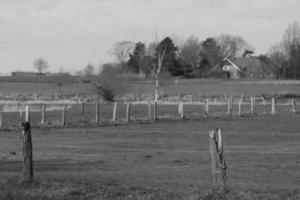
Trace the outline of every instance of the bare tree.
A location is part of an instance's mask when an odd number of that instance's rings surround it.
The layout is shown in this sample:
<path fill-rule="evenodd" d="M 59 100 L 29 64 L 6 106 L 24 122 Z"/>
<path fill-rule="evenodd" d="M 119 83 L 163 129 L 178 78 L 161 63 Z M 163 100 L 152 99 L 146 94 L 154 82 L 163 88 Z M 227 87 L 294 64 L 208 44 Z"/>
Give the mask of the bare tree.
<path fill-rule="evenodd" d="M 85 76 L 90 76 L 94 75 L 94 72 L 95 68 L 92 64 L 88 64 L 84 69 L 84 71 L 83 71 Z"/>
<path fill-rule="evenodd" d="M 37 69 L 39 74 L 41 74 L 45 72 L 45 70 L 49 68 L 49 65 L 47 61 L 42 58 L 39 58 L 35 60 L 33 64 L 34 68 Z"/>
<path fill-rule="evenodd" d="M 134 46 L 134 43 L 130 41 L 120 41 L 122 42 L 118 42 L 113 45 L 113 48 L 111 52 L 117 59 L 122 67 L 125 67 L 126 65 L 127 60 L 128 62 L 129 55 Z"/>
<path fill-rule="evenodd" d="M 234 36 L 227 34 L 221 34 L 215 38 L 219 47 L 220 47 L 220 51 L 223 56 L 224 57 L 228 56 L 233 57 L 242 56 L 245 51 L 254 51 L 254 48 L 247 43 L 244 38 L 243 38 L 239 36 Z"/>
<path fill-rule="evenodd" d="M 285 32 L 282 40 L 282 44 L 286 51 L 288 56 L 287 61 L 288 59 L 288 69 L 290 70 L 289 73 L 290 78 L 294 78 L 297 79 L 298 77 L 298 70 L 300 62 L 300 56 L 299 58 L 300 48 L 300 28 L 297 22 L 293 22 L 295 23 L 290 24 Z"/>
<path fill-rule="evenodd" d="M 156 32 L 156 38 L 158 46 L 157 47 L 157 68 L 155 70 L 155 102 L 157 102 L 159 98 L 159 86 L 160 86 L 159 82 L 159 78 L 162 67 L 163 62 L 164 58 L 167 48 L 167 46 L 162 46 L 164 47 L 160 48 L 160 43 L 158 41 L 158 36 Z"/>
<path fill-rule="evenodd" d="M 270 48 L 267 53 L 267 57 L 271 59 L 271 61 L 279 68 L 275 71 L 277 71 L 277 78 L 279 79 L 286 78 L 286 67 L 288 56 L 288 55 L 285 49 L 282 44 L 283 43 L 277 43 Z"/>
<path fill-rule="evenodd" d="M 199 57 L 199 53 L 201 49 L 201 44 L 198 38 L 197 37 L 192 35 L 187 40 L 182 46 L 180 49 L 179 57 L 180 57 L 187 61 L 192 67 L 194 70 L 197 66 L 200 58 Z"/>

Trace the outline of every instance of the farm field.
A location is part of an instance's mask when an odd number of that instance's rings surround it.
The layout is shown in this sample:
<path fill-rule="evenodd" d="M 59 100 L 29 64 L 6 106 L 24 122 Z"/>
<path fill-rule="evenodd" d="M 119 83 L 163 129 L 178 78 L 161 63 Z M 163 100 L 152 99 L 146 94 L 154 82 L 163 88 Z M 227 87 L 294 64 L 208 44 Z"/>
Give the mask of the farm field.
<path fill-rule="evenodd" d="M 205 119 L 176 121 L 159 121 L 153 124 L 136 124 L 97 127 L 86 124 L 85 127 L 33 127 L 32 131 L 35 177 L 35 182 L 30 186 L 23 185 L 19 182 L 22 172 L 22 148 L 20 134 L 20 129 L 1 129 L 0 134 L 0 199 L 214 199 L 218 197 L 211 192 L 212 182 L 208 135 L 208 130 L 218 127 L 222 129 L 225 155 L 228 169 L 228 193 L 221 199 L 289 199 L 296 200 L 300 199 L 300 133 L 299 114 L 293 115 L 259 116 L 238 118 Z"/>
<path fill-rule="evenodd" d="M 161 92 L 163 94 L 176 94 L 180 93 L 185 94 L 194 94 L 198 95 L 200 93 L 203 95 L 242 95 L 240 94 L 258 96 L 264 94 L 270 95 L 275 94 L 300 94 L 300 81 L 246 81 L 206 80 L 180 80 L 176 85 L 174 81 L 162 81 Z M 28 82 L 24 83 L 18 82 L 0 82 L 0 93 L 4 95 L 17 93 L 22 94 L 37 93 L 43 96 L 55 95 L 55 93 L 60 94 L 60 87 L 55 83 L 38 83 Z M 127 93 L 153 95 L 154 91 L 154 82 L 150 81 L 132 81 L 132 82 L 125 84 L 124 89 L 122 93 Z M 94 94 L 94 90 L 92 84 L 65 83 L 61 87 L 63 95 L 80 94 L 78 95 Z"/>

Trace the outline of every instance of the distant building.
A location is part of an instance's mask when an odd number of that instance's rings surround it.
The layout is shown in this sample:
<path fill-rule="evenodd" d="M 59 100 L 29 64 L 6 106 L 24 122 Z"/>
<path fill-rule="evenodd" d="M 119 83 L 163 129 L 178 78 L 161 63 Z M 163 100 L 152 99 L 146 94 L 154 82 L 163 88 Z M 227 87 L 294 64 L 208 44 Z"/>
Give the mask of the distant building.
<path fill-rule="evenodd" d="M 276 78 L 276 74 L 277 66 L 273 63 L 267 57 L 263 56 L 256 57 L 250 56 L 252 57 L 244 57 L 236 58 L 232 59 L 227 57 L 223 60 L 223 62 L 221 66 L 222 67 L 222 71 L 226 73 L 227 78 L 234 79 L 246 78 L 250 78 L 263 79 L 263 78 L 270 79 Z"/>
<path fill-rule="evenodd" d="M 45 73 L 29 72 L 15 71 L 17 72 L 13 72 L 12 71 L 11 76 L 16 77 L 34 77 L 41 76 L 45 76 Z"/>

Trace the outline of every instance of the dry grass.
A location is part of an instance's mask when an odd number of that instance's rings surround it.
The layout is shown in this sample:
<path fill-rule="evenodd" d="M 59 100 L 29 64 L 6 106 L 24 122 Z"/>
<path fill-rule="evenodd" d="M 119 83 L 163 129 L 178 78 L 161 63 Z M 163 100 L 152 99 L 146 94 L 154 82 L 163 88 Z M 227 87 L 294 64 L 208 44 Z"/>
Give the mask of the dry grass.
<path fill-rule="evenodd" d="M 200 93 L 203 95 L 242 95 L 240 94 L 249 95 L 258 95 L 265 94 L 269 95 L 274 94 L 300 94 L 299 81 L 233 81 L 211 80 L 181 80 L 175 86 L 174 81 L 166 81 L 161 87 L 161 94 L 173 94 L 177 95 L 178 93 L 187 94 L 194 94 L 198 95 Z M 6 95 L 16 93 L 24 94 L 27 93 L 38 93 L 45 96 L 57 94 L 60 94 L 60 89 L 57 83 L 39 83 L 1 82 L 0 89 L 1 93 Z M 126 86 L 126 93 L 153 95 L 155 86 L 153 81 L 133 81 L 122 85 Z M 67 83 L 62 85 L 62 91 L 64 95 L 77 94 L 94 94 L 95 92 L 93 86 L 89 84 Z"/>
<path fill-rule="evenodd" d="M 21 154 L 21 141 L 19 131 L 15 130 L 8 131 L 2 130 L 0 136 L 0 199 L 208 199 L 245 199 L 249 200 L 264 199 L 299 199 L 300 136 L 299 131 L 299 115 L 280 115 L 278 116 L 257 116 L 253 118 L 212 119 L 192 121 L 181 121 L 161 122 L 150 124 L 76 128 L 51 128 L 47 129 L 33 128 L 33 137 L 35 182 L 29 186 L 19 184 L 22 169 Z M 228 186 L 229 192 L 225 195 L 218 195 L 212 192 L 208 139 L 208 129 L 222 127 L 224 135 L 225 154 L 228 167 Z"/>

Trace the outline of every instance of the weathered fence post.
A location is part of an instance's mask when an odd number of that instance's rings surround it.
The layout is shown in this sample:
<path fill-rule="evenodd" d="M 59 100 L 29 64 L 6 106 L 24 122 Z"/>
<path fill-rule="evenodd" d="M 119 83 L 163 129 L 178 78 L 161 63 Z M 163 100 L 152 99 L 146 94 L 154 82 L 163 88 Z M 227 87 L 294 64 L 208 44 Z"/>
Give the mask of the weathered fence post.
<path fill-rule="evenodd" d="M 242 99 L 240 99 L 238 103 L 238 116 L 241 116 L 241 114 L 242 110 L 241 112 L 242 106 Z"/>
<path fill-rule="evenodd" d="M 4 126 L 3 125 L 3 105 L 0 105 L 0 127 Z"/>
<path fill-rule="evenodd" d="M 23 120 L 23 106 L 20 106 L 19 111 L 19 116 L 21 123 Z"/>
<path fill-rule="evenodd" d="M 223 192 L 223 194 L 226 190 L 226 165 L 224 157 L 223 147 L 221 133 L 221 128 L 216 128 L 218 129 L 209 131 L 210 141 L 210 149 L 212 162 L 212 166 L 213 184 L 215 188 L 218 192 Z"/>
<path fill-rule="evenodd" d="M 81 114 L 83 118 L 85 114 L 85 103 L 83 101 L 81 104 Z"/>
<path fill-rule="evenodd" d="M 271 102 L 271 113 L 272 115 L 276 114 L 275 103 L 275 99 L 276 98 L 272 97 Z"/>
<path fill-rule="evenodd" d="M 149 102 L 148 102 L 148 119 L 151 120 L 152 118 L 152 114 L 151 109 L 152 111 L 151 107 L 151 103 Z"/>
<path fill-rule="evenodd" d="M 96 124 L 99 124 L 100 119 L 99 116 L 99 109 L 100 111 L 99 107 L 99 103 L 97 101 L 95 105 L 96 106 L 95 111 L 95 120 Z"/>
<path fill-rule="evenodd" d="M 116 122 L 117 118 L 117 102 L 115 101 L 113 105 L 113 116 L 112 121 L 115 122 Z"/>
<path fill-rule="evenodd" d="M 232 112 L 233 108 L 233 98 L 231 97 L 232 98 L 228 98 L 228 108 L 227 113 L 228 115 L 232 115 L 233 110 Z"/>
<path fill-rule="evenodd" d="M 25 122 L 29 122 L 30 120 L 30 106 L 28 105 L 26 106 L 25 107 Z"/>
<path fill-rule="evenodd" d="M 62 111 L 62 125 L 65 126 L 66 124 L 66 115 L 67 105 L 64 105 Z"/>
<path fill-rule="evenodd" d="M 292 113 L 296 113 L 296 105 L 295 100 L 293 97 L 291 100 L 291 107 L 292 105 L 291 111 Z"/>
<path fill-rule="evenodd" d="M 183 106 L 184 106 L 182 102 L 181 101 L 178 105 L 178 114 L 180 119 L 183 119 L 184 117 L 184 110 Z"/>
<path fill-rule="evenodd" d="M 209 99 L 205 99 L 204 108 L 205 115 L 208 116 L 209 112 Z"/>
<path fill-rule="evenodd" d="M 42 111 L 42 116 L 41 123 L 43 126 L 46 122 L 46 105 L 44 104 L 42 104 L 42 109 L 41 107 Z"/>
<path fill-rule="evenodd" d="M 254 98 L 252 97 L 250 97 L 250 114 L 253 115 L 254 113 Z"/>
<path fill-rule="evenodd" d="M 22 132 L 23 140 L 23 181 L 28 182 L 32 181 L 33 179 L 33 171 L 32 152 L 32 146 L 31 131 L 30 120 L 29 122 L 30 116 L 30 111 L 29 106 L 27 106 L 25 107 L 26 113 L 25 121 L 26 122 L 22 123 L 23 128 Z"/>
<path fill-rule="evenodd" d="M 126 121 L 129 122 L 130 122 L 130 120 L 131 114 L 130 116 L 131 112 L 130 114 L 131 110 L 131 104 L 129 103 L 127 103 L 126 108 Z"/>
<path fill-rule="evenodd" d="M 153 105 L 153 120 L 157 120 L 157 116 L 158 108 L 157 110 L 158 105 L 157 107 L 157 101 L 155 101 Z"/>

